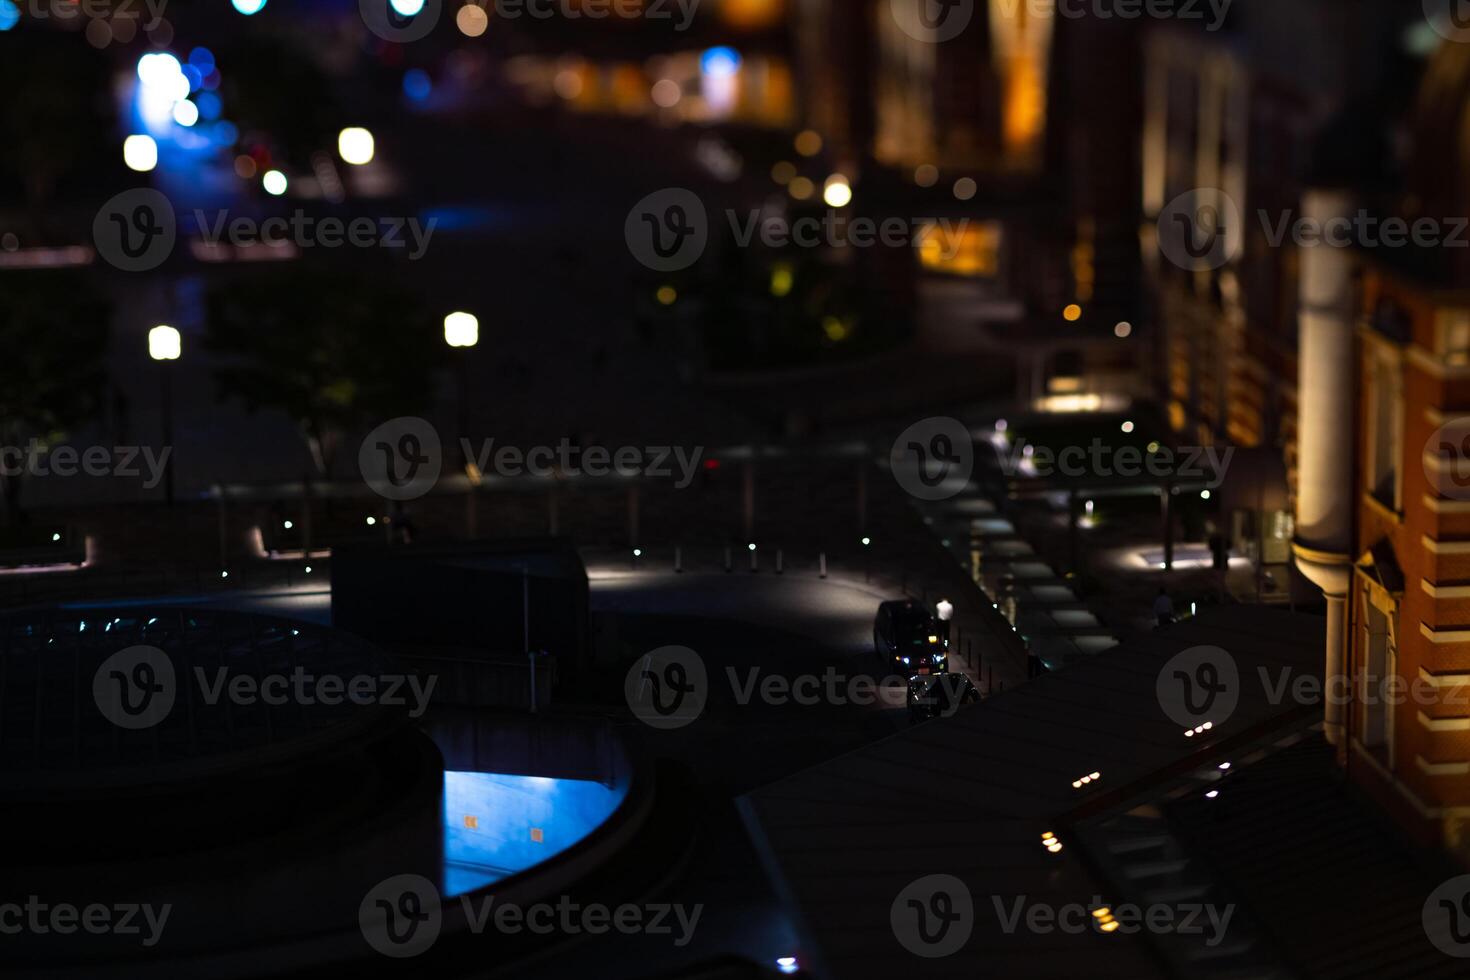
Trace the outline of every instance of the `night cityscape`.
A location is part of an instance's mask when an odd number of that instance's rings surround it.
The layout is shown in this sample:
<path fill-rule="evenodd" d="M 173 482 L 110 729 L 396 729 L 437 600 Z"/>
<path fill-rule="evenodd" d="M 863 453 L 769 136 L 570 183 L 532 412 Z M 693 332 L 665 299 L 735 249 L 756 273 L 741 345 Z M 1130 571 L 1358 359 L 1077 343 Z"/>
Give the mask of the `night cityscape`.
<path fill-rule="evenodd" d="M 47 978 L 429 978 L 1314 980 L 1470 977 L 1470 4 L 1462 0 L 0 0 L 0 908 L 0 976 Z"/>

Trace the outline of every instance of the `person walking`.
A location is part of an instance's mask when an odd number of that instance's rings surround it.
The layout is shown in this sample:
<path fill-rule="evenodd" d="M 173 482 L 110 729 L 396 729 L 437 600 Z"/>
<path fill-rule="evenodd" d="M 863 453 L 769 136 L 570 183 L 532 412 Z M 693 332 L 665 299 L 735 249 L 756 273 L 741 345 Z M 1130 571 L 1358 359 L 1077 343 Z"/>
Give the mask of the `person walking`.
<path fill-rule="evenodd" d="M 1160 586 L 1157 597 L 1154 601 L 1153 610 L 1159 626 L 1165 626 L 1174 622 L 1174 609 L 1172 600 L 1164 586 Z"/>

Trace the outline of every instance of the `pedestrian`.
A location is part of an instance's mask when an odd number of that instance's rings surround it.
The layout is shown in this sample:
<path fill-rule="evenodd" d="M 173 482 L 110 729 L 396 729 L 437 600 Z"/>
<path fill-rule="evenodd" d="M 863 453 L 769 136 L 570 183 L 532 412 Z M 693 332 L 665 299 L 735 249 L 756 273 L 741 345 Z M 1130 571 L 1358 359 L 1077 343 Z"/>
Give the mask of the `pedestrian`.
<path fill-rule="evenodd" d="M 1164 586 L 1160 586 L 1153 608 L 1157 621 L 1158 626 L 1165 626 L 1174 622 L 1174 609 L 1172 600 Z"/>

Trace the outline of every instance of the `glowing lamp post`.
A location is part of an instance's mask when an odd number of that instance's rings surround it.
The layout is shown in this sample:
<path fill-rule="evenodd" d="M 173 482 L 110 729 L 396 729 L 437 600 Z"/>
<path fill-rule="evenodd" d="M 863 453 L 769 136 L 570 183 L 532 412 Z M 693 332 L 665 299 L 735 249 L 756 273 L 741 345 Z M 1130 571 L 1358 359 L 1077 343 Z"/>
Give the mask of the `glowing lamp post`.
<path fill-rule="evenodd" d="M 466 517 L 467 535 L 471 538 L 476 537 L 477 523 L 475 488 L 482 476 L 474 468 L 464 445 L 468 428 L 467 424 L 468 358 L 462 355 L 458 360 L 458 427 L 463 457 L 463 467 L 470 480 L 466 501 Z M 467 350 L 477 346 L 479 338 L 479 323 L 477 317 L 467 312 L 457 311 L 445 316 L 443 324 L 445 342 L 449 347 L 459 350 Z"/>
<path fill-rule="evenodd" d="M 160 365 L 160 391 L 163 432 L 163 450 L 166 454 L 164 480 L 166 501 L 170 506 L 175 502 L 174 477 L 172 373 L 168 366 L 169 362 L 177 361 L 181 355 L 182 344 L 180 332 L 172 326 L 158 325 L 150 330 L 148 336 L 149 357 Z"/>

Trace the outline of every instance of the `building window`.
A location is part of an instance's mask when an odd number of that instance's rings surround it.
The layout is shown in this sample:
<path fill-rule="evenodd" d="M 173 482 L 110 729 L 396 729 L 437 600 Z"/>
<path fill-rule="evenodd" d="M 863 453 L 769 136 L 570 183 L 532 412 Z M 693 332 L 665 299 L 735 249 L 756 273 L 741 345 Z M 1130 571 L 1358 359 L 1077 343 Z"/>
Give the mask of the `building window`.
<path fill-rule="evenodd" d="M 1402 442 L 1402 396 L 1400 372 L 1396 361 L 1382 356 L 1373 359 L 1369 409 L 1368 491 L 1384 506 L 1396 512 L 1401 511 L 1401 488 L 1399 460 Z"/>
<path fill-rule="evenodd" d="M 1463 366 L 1470 363 L 1470 309 L 1446 309 L 1437 312 L 1437 333 L 1438 353 L 1447 364 Z"/>
<path fill-rule="evenodd" d="M 1388 680 L 1396 671 L 1396 651 L 1394 621 L 1397 615 L 1386 612 L 1373 602 L 1368 589 L 1364 589 L 1363 654 L 1357 694 L 1361 708 L 1361 741 L 1365 748 L 1382 750 L 1385 755 L 1389 755 L 1393 720 L 1390 699 L 1386 695 L 1389 689 Z M 1388 765 L 1392 766 L 1392 758 L 1387 758 Z"/>

